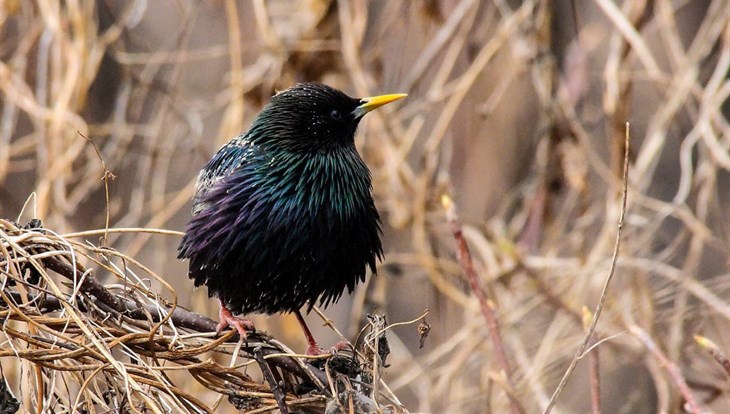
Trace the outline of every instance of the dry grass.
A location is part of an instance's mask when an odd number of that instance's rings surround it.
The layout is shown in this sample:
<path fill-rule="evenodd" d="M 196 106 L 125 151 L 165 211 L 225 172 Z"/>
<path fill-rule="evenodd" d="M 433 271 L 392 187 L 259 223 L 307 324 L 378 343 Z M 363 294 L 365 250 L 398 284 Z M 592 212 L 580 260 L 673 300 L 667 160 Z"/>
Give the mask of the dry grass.
<path fill-rule="evenodd" d="M 215 1 L 205 2 L 3 1 L 0 8 L 0 218 L 43 219 L 46 234 L 2 221 L 1 280 L 17 284 L 4 292 L 4 341 L 0 347 L 2 374 L 26 411 L 38 412 L 56 400 L 56 413 L 77 405 L 99 412 L 119 406 L 137 410 L 143 403 L 163 411 L 211 409 L 221 394 L 255 393 L 260 409 L 277 406 L 274 394 L 259 372 L 253 349 L 244 346 L 236 360 L 252 367 L 230 367 L 236 344 L 168 321 L 108 318 L 112 310 L 95 308 L 95 297 L 38 262 L 44 292 L 20 281 L 29 256 L 56 255 L 94 272 L 100 286 L 152 309 L 182 304 L 201 313 L 213 313 L 205 294 L 189 292 L 184 265 L 175 259 L 176 233 L 184 224 L 196 171 L 220 144 L 243 130 L 274 90 L 302 80 L 321 80 L 359 96 L 390 92 L 410 93 L 402 104 L 368 116 L 357 141 L 373 173 L 377 203 L 388 224 L 386 262 L 347 305 L 326 311 L 350 340 L 364 327 L 376 328 L 363 316 L 377 307 L 392 321 L 413 321 L 428 307 L 430 330 L 422 350 L 416 322 L 388 329 L 389 367 L 367 364 L 364 371 L 385 375 L 374 400 L 383 407 L 403 405 L 412 412 L 467 412 L 543 411 L 586 334 L 584 308 L 595 309 L 611 265 L 621 207 L 621 185 L 627 184 L 627 201 L 620 253 L 590 345 L 556 403 L 561 412 L 726 412 L 730 404 L 726 354 L 730 354 L 730 126 L 728 108 L 730 57 L 730 13 L 725 0 L 528 1 L 382 1 Z M 440 200 L 443 193 L 451 195 L 465 224 L 460 228 L 486 300 L 479 302 L 463 272 Z M 282 343 L 301 345 L 289 335 L 286 317 L 255 320 L 276 337 L 255 338 L 263 348 L 289 353 Z M 482 313 L 485 304 L 493 309 L 506 360 L 501 362 Z M 627 183 L 622 178 L 626 122 L 631 122 L 630 173 Z M 38 294 L 55 296 L 60 307 L 48 312 L 39 307 Z M 302 403 L 317 411 L 334 393 L 321 389 L 318 399 Z M 292 391 L 306 373 L 293 374 L 288 402 L 306 399 Z M 192 362 L 172 358 L 180 350 L 190 351 Z M 217 412 L 236 412 L 226 401 Z"/>

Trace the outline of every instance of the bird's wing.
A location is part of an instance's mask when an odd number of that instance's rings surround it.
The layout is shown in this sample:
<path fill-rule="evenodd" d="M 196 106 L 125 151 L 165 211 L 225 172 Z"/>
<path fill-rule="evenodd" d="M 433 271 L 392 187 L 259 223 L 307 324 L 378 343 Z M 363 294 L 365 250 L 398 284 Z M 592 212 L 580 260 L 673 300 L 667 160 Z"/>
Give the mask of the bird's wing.
<path fill-rule="evenodd" d="M 223 178 L 227 176 L 240 167 L 250 161 L 256 150 L 255 146 L 250 143 L 246 136 L 242 135 L 232 140 L 226 144 L 217 152 L 200 172 L 198 176 L 194 198 L 193 214 L 196 214 L 208 206 L 204 199 L 205 194 L 213 188 Z"/>

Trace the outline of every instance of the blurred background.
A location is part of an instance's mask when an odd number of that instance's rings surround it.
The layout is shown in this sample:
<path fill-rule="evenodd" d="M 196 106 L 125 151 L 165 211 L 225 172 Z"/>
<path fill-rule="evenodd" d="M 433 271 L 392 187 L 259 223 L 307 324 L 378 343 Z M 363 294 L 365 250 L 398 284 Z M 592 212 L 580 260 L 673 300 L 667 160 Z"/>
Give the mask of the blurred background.
<path fill-rule="evenodd" d="M 386 257 L 374 278 L 324 313 L 352 340 L 370 312 L 385 313 L 389 323 L 412 321 L 426 311 L 431 330 L 421 349 L 416 323 L 394 327 L 388 334 L 391 351 L 384 379 L 410 412 L 447 413 L 506 412 L 508 388 L 528 413 L 542 411 L 585 334 L 581 308 L 594 309 L 610 268 L 620 212 L 624 139 L 630 122 L 628 205 L 616 270 L 597 329 L 602 411 L 608 413 L 683 413 L 685 399 L 665 364 L 670 361 L 704 410 L 717 413 L 730 411 L 730 383 L 724 370 L 693 337 L 702 334 L 730 355 L 730 103 L 730 7 L 726 0 L 479 1 L 475 0 L 318 0 L 224 1 L 4 0 L 0 2 L 0 217 L 25 222 L 35 217 L 59 234 L 106 227 L 183 229 L 188 219 L 197 172 L 220 146 L 243 131 L 274 92 L 302 81 L 321 81 L 357 96 L 407 92 L 409 98 L 368 115 L 357 134 L 357 146 L 373 173 L 375 199 L 384 222 Z M 176 287 L 181 305 L 214 317 L 218 304 L 186 279 L 187 263 L 175 259 L 179 237 L 131 233 L 88 238 L 136 258 Z M 514 387 L 507 386 L 478 304 L 459 265 L 453 239 L 439 198 L 450 194 L 460 214 L 479 277 L 497 311 Z M 591 412 L 588 364 L 582 359 L 558 402 L 559 412 Z M 255 324 L 301 352 L 306 347 L 291 315 L 255 316 Z M 207 402 L 217 395 L 191 381 L 183 385 Z M 337 340 L 329 328 L 316 333 L 324 345 Z M 0 361 L 15 392 L 10 357 Z M 237 412 L 224 402 L 219 412 Z"/>

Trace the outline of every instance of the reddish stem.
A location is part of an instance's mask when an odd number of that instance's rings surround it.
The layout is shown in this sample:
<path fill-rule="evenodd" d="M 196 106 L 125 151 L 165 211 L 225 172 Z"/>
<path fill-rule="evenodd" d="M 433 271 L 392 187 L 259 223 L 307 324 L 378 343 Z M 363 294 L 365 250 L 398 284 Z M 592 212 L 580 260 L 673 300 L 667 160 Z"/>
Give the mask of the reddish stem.
<path fill-rule="evenodd" d="M 677 388 L 684 398 L 686 402 L 686 410 L 694 414 L 700 414 L 702 411 L 700 407 L 685 380 L 679 368 L 670 360 L 666 356 L 662 350 L 657 345 L 647 332 L 634 324 L 628 328 L 644 345 L 666 370 Z"/>
<path fill-rule="evenodd" d="M 447 195 L 442 196 L 442 204 L 446 211 L 446 218 L 450 225 L 456 245 L 457 255 L 460 261 L 461 266 L 468 279 L 471 289 L 477 298 L 483 315 L 486 321 L 488 330 L 494 346 L 498 364 L 504 373 L 507 383 L 511 389 L 507 394 L 510 402 L 510 411 L 514 414 L 519 414 L 524 413 L 524 410 L 519 402 L 514 396 L 514 384 L 512 378 L 512 374 L 501 336 L 498 322 L 493 303 L 495 302 L 489 300 L 484 290 L 479 283 L 478 276 L 474 267 L 469 248 L 462 231 L 462 225 L 458 217 L 454 203 Z"/>
<path fill-rule="evenodd" d="M 591 398 L 592 414 L 601 414 L 600 368 L 599 357 L 599 352 L 598 348 L 594 348 L 591 352 L 588 353 L 589 370 L 590 382 Z M 591 342 L 591 346 L 595 344 L 597 340 L 593 339 Z"/>

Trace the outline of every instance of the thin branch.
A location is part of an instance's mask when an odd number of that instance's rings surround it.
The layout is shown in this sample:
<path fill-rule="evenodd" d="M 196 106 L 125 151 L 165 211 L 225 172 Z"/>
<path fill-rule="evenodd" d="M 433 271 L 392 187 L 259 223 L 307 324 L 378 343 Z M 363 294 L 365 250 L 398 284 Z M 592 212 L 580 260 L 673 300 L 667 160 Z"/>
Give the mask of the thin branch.
<path fill-rule="evenodd" d="M 721 366 L 730 378 L 730 360 L 720 349 L 716 344 L 707 338 L 699 335 L 695 335 L 695 341 L 711 355 Z"/>
<path fill-rule="evenodd" d="M 617 261 L 620 249 L 621 237 L 625 217 L 627 202 L 629 162 L 630 129 L 629 121 L 626 126 L 624 149 L 623 178 L 623 183 L 620 216 L 618 221 L 616 237 L 609 272 L 604 283 L 600 298 L 592 317 L 590 325 L 581 345 L 575 354 L 570 364 L 542 414 L 550 413 L 560 395 L 576 367 L 579 360 L 585 355 L 584 353 L 591 343 L 593 335 L 607 297 L 608 288 L 615 273 Z"/>
<path fill-rule="evenodd" d="M 102 180 L 104 181 L 105 195 L 105 225 L 102 245 L 106 245 L 108 238 L 108 233 L 110 225 L 110 206 L 109 187 L 108 183 L 109 179 L 115 180 L 116 176 L 112 172 L 107 169 L 106 164 L 99 149 L 94 141 L 79 131 L 77 132 L 80 136 L 91 143 L 102 165 L 103 170 Z"/>
<path fill-rule="evenodd" d="M 694 396 L 688 386 L 678 367 L 671 361 L 664 354 L 649 335 L 649 334 L 636 325 L 629 325 L 629 331 L 637 337 L 644 345 L 659 361 L 660 365 L 666 369 L 679 391 L 685 399 L 687 403 L 685 409 L 691 413 L 698 414 L 702 412 Z"/>
<path fill-rule="evenodd" d="M 478 300 L 483 315 L 487 323 L 487 327 L 494 346 L 498 363 L 504 374 L 509 389 L 507 393 L 510 403 L 510 412 L 515 413 L 524 413 L 524 409 L 514 395 L 514 383 L 512 379 L 512 373 L 500 332 L 498 321 L 494 307 L 494 302 L 488 299 L 486 293 L 479 283 L 477 274 L 475 270 L 467 242 L 463 235 L 461 222 L 458 217 L 454 203 L 448 195 L 442 195 L 441 201 L 446 213 L 446 218 L 450 225 L 457 248 L 457 253 L 461 266 L 469 281 L 471 288 Z"/>
<path fill-rule="evenodd" d="M 601 395 L 600 372 L 599 350 L 591 351 L 594 347 L 597 347 L 598 339 L 597 335 L 594 335 L 591 340 L 591 344 L 587 351 L 589 366 L 589 374 L 591 397 L 591 414 L 601 414 Z M 584 306 L 582 310 L 584 328 L 588 329 L 591 318 L 591 314 L 588 308 Z"/>

